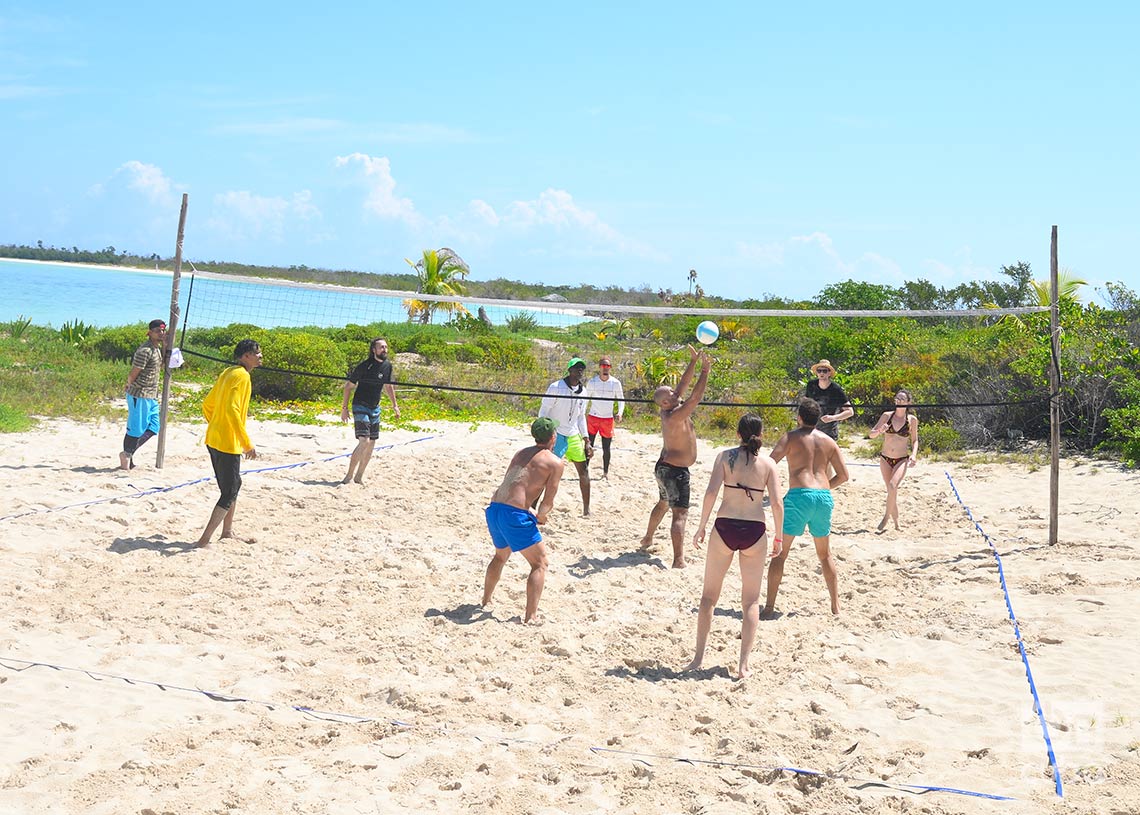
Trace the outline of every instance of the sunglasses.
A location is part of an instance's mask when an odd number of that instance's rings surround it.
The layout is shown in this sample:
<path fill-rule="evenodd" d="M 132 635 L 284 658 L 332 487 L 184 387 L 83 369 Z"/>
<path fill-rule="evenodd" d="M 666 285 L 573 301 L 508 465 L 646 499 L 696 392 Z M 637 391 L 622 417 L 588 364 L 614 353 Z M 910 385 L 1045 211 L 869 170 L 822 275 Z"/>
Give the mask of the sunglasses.
<path fill-rule="evenodd" d="M 829 374 L 833 373 L 833 369 L 824 367 L 820 367 L 822 368 L 817 368 L 817 374 Z"/>

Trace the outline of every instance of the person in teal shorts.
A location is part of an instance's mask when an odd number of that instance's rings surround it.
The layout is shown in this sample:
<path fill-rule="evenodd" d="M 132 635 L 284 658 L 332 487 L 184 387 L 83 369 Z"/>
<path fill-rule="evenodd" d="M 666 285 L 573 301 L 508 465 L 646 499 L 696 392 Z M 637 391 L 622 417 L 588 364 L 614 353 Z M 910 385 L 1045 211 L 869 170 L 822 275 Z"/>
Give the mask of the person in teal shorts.
<path fill-rule="evenodd" d="M 822 412 L 820 406 L 814 399 L 805 398 L 800 401 L 797 412 L 797 429 L 786 432 L 773 449 L 771 458 L 777 462 L 786 457 L 788 461 L 789 490 L 784 499 L 783 536 L 783 550 L 770 560 L 764 616 L 772 615 L 787 558 L 795 538 L 808 530 L 813 538 L 830 599 L 832 614 L 839 614 L 836 566 L 830 550 L 831 517 L 834 505 L 831 490 L 850 479 L 837 443 L 829 436 L 815 428 Z"/>

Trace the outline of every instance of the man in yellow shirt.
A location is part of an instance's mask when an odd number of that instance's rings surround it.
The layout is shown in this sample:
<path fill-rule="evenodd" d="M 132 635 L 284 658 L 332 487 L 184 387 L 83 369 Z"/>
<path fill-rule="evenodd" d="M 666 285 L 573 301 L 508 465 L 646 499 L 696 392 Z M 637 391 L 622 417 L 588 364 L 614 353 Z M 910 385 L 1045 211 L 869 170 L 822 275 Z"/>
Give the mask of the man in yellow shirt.
<path fill-rule="evenodd" d="M 208 422 L 206 442 L 221 495 L 197 544 L 205 547 L 220 524 L 222 528 L 221 539 L 237 538 L 232 529 L 237 497 L 241 486 L 240 462 L 243 454 L 248 459 L 257 459 L 257 452 L 246 431 L 245 425 L 251 393 L 250 371 L 262 364 L 262 355 L 259 343 L 247 338 L 237 343 L 234 352 L 235 365 L 222 372 L 203 403 L 203 413 Z"/>

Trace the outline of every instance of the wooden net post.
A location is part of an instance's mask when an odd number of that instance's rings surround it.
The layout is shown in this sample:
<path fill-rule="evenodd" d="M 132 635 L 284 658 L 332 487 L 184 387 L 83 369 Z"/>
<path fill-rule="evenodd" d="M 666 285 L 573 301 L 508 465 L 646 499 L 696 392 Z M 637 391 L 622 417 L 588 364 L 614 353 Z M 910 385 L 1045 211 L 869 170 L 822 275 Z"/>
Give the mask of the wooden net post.
<path fill-rule="evenodd" d="M 170 304 L 170 315 L 164 348 L 163 381 L 160 409 L 160 429 L 157 442 L 156 468 L 162 469 L 164 462 L 167 421 L 172 380 L 172 374 L 169 364 L 179 322 L 179 293 L 184 231 L 188 206 L 188 194 L 183 193 L 177 234 Z"/>

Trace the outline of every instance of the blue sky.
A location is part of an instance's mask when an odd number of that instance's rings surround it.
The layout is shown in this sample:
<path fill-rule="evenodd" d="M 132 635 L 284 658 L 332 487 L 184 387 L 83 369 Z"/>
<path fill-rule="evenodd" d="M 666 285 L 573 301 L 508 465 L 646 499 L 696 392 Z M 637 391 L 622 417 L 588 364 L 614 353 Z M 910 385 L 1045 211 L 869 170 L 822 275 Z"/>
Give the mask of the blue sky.
<path fill-rule="evenodd" d="M 1118 280 L 1140 291 L 1140 150 L 1139 6 L 1124 3 L 819 4 L 578 3 L 558 8 L 528 3 L 332 3 L 300 8 L 257 2 L 67 4 L 49 1 L 0 4 L 0 240 L 172 254 L 181 192 L 191 196 L 185 250 L 188 258 L 399 272 L 426 247 L 450 246 L 469 262 L 474 278 L 686 289 L 689 268 L 708 292 L 733 297 L 815 295 L 824 285 L 850 278 L 894 285 L 921 277 L 941 285 L 998 277 L 1000 265 L 1026 260 L 1040 279 L 1048 275 L 1049 227 L 1059 225 L 1061 265 L 1096 286 Z"/>

